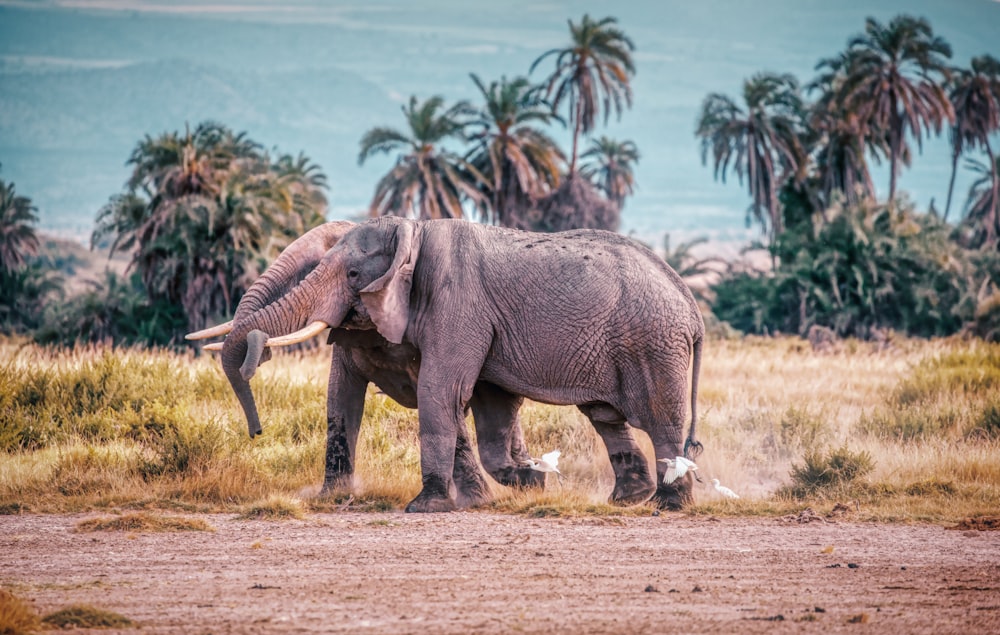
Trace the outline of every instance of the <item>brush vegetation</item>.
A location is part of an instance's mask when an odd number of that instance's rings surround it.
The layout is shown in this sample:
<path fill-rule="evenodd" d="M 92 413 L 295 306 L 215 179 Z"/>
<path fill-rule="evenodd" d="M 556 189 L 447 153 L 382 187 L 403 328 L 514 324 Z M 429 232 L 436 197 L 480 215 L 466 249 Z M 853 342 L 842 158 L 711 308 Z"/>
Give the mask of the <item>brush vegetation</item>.
<path fill-rule="evenodd" d="M 0 635 L 24 635 L 37 632 L 41 627 L 40 619 L 29 603 L 6 590 L 0 589 Z"/>
<path fill-rule="evenodd" d="M 78 628 L 93 629 L 117 629 L 134 627 L 135 623 L 130 619 L 117 613 L 84 604 L 76 604 L 49 614 L 42 618 L 42 622 L 52 627 L 63 629 L 74 629 Z"/>
<path fill-rule="evenodd" d="M 108 517 L 97 517 L 80 521 L 76 526 L 77 532 L 117 531 L 140 532 L 171 532 L 194 531 L 214 531 L 214 528 L 202 519 L 160 515 L 143 512 L 130 512 L 119 515 Z"/>
<path fill-rule="evenodd" d="M 168 352 L 95 348 L 47 349 L 19 340 L 0 341 L 0 417 L 0 510 L 4 513 L 118 510 L 112 524 L 171 518 L 146 512 L 233 512 L 248 518 L 301 518 L 311 512 L 398 510 L 420 490 L 417 414 L 372 391 L 367 399 L 357 455 L 355 491 L 317 496 L 323 473 L 326 383 L 329 360 L 326 349 L 282 354 L 263 366 L 253 381 L 265 434 L 250 442 L 243 416 L 215 358 Z M 891 347 L 847 340 L 830 352 L 817 353 L 801 338 L 749 338 L 708 342 L 700 383 L 698 436 L 706 447 L 698 462 L 703 483 L 695 483 L 695 514 L 738 515 L 782 515 L 809 507 L 819 511 L 846 503 L 854 519 L 948 522 L 995 513 L 1000 501 L 1000 345 L 974 340 L 894 340 Z M 487 510 L 536 516 L 593 516 L 648 515 L 654 510 L 646 505 L 620 509 L 605 502 L 614 482 L 603 444 L 584 416 L 575 409 L 528 402 L 520 413 L 527 443 L 534 456 L 558 447 L 562 478 L 549 474 L 546 492 L 518 492 L 494 484 L 496 499 Z M 741 495 L 739 500 L 722 499 L 708 483 L 714 477 Z M 653 456 L 646 436 L 637 432 L 642 447 Z"/>

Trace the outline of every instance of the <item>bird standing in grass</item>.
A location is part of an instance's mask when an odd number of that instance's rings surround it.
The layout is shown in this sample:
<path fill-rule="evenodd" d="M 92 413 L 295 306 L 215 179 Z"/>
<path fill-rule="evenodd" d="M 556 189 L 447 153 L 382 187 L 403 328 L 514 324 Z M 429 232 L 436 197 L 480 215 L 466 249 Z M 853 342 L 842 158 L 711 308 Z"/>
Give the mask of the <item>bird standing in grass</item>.
<path fill-rule="evenodd" d="M 725 486 L 721 485 L 719 479 L 715 478 L 710 479 L 715 490 L 723 496 L 732 499 L 736 499 L 741 498 L 734 491 L 729 488 Z"/>
<path fill-rule="evenodd" d="M 666 463 L 668 468 L 664 474 L 663 481 L 666 484 L 670 484 L 682 477 L 690 470 L 695 478 L 700 481 L 694 473 L 698 468 L 694 462 L 682 456 L 678 456 L 674 459 L 658 459 L 658 462 Z"/>
<path fill-rule="evenodd" d="M 542 472 L 553 472 L 560 475 L 562 474 L 558 469 L 558 460 L 561 454 L 560 450 L 553 450 L 553 451 L 542 455 L 541 459 L 530 458 L 525 462 L 531 469 Z"/>

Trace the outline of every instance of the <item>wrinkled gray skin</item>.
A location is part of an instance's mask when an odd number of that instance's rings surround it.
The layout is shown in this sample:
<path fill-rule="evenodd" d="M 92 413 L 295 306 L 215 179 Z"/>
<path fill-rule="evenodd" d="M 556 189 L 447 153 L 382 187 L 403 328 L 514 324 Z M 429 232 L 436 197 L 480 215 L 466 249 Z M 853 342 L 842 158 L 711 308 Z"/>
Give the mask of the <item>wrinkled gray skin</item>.
<path fill-rule="evenodd" d="M 254 313 L 241 328 L 280 336 L 316 321 L 377 330 L 388 342 L 410 342 L 421 354 L 417 390 L 423 490 L 406 508 L 413 513 L 455 509 L 453 476 L 456 450 L 461 444 L 464 411 L 479 381 L 507 392 L 550 404 L 577 405 L 589 418 L 606 445 L 616 480 L 611 500 L 630 504 L 652 498 L 662 508 L 678 508 L 691 501 L 691 475 L 667 485 L 661 481 L 667 465 L 657 462 L 655 480 L 630 428 L 645 430 L 651 438 L 657 459 L 683 455 L 688 366 L 692 365 L 690 443 L 694 443 L 697 382 L 705 326 L 693 297 L 678 275 L 651 251 L 617 234 L 592 229 L 541 235 L 453 220 L 415 221 L 386 217 L 360 224 L 344 235 L 300 285 L 274 303 Z"/>
<path fill-rule="evenodd" d="M 412 408 L 417 408 L 417 378 L 420 365 L 419 351 L 410 344 L 391 344 L 374 330 L 335 328 L 330 331 L 329 342 L 333 344 L 327 403 L 327 442 L 323 492 L 338 491 L 351 488 L 355 462 L 355 453 L 367 386 L 370 381 L 400 404 Z M 254 313 L 288 293 L 314 269 L 321 259 L 355 224 L 348 222 L 330 222 L 312 230 L 290 244 L 250 288 L 241 300 L 234 317 L 234 330 L 227 338 L 223 351 L 223 368 L 246 414 L 251 437 L 261 432 L 257 410 L 248 381 L 239 370 L 246 355 L 248 329 L 240 328 Z M 475 420 L 480 457 L 491 476 L 503 485 L 544 487 L 544 475 L 520 464 L 528 458 L 518 418 L 518 411 L 523 399 L 482 381 L 476 385 L 470 404 Z M 488 490 L 463 425 L 456 442 L 453 475 L 458 506 L 472 506 L 488 500 Z M 270 358 L 270 349 L 263 349 L 258 364 Z"/>

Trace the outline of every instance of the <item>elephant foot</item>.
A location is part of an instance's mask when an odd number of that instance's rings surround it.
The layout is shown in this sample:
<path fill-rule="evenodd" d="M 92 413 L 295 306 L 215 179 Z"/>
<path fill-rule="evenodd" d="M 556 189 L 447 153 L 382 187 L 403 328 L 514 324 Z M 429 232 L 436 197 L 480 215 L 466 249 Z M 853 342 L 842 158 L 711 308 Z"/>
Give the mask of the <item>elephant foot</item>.
<path fill-rule="evenodd" d="M 456 502 L 457 508 L 461 509 L 483 505 L 492 501 L 492 495 L 483 475 L 477 469 L 475 475 L 463 475 L 463 479 L 456 478 L 457 493 Z"/>
<path fill-rule="evenodd" d="M 422 491 L 405 508 L 405 513 L 432 513 L 453 511 L 457 508 L 456 503 L 449 493 L 450 487 L 439 478 L 433 477 L 425 477 Z"/>
<path fill-rule="evenodd" d="M 349 494 L 353 491 L 353 474 L 341 474 L 339 475 L 327 475 L 318 496 L 321 497 L 334 497 Z"/>
<path fill-rule="evenodd" d="M 458 494 L 456 498 L 455 507 L 458 509 L 462 509 L 482 506 L 492 502 L 493 498 L 488 488 L 478 489 L 467 489 L 459 488 Z"/>
<path fill-rule="evenodd" d="M 652 499 L 657 508 L 670 511 L 678 511 L 694 502 L 690 483 L 685 481 L 679 485 L 676 483 L 668 485 L 660 484 L 655 493 Z"/>
<path fill-rule="evenodd" d="M 456 502 L 449 498 L 443 498 L 439 496 L 425 496 L 423 492 L 406 506 L 405 513 L 433 513 L 454 511 L 457 509 Z"/>
<path fill-rule="evenodd" d="M 621 505 L 628 505 L 642 503 L 649 499 L 656 489 L 656 484 L 650 475 L 645 457 L 640 454 L 622 452 L 611 456 L 611 463 L 616 475 L 615 486 L 610 498 L 610 502 Z"/>
<path fill-rule="evenodd" d="M 629 472 L 617 479 L 610 500 L 613 504 L 629 505 L 642 503 L 649 499 L 656 487 L 646 473 Z"/>
<path fill-rule="evenodd" d="M 528 467 L 505 467 L 497 470 L 490 475 L 499 483 L 506 486 L 520 488 L 531 488 L 544 489 L 546 482 L 546 474 Z"/>

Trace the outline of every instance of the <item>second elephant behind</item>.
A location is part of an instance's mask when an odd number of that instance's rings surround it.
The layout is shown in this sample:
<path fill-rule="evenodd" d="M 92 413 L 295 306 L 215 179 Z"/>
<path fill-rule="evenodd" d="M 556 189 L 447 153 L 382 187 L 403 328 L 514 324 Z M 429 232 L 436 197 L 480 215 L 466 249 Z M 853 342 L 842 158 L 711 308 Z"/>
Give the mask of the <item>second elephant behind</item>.
<path fill-rule="evenodd" d="M 350 489 L 353 484 L 357 443 L 368 384 L 372 383 L 400 404 L 412 408 L 417 408 L 417 379 L 420 363 L 420 353 L 408 343 L 392 344 L 374 330 L 332 328 L 329 337 L 332 347 L 327 399 L 327 438 L 323 487 L 324 492 Z M 226 334 L 246 346 L 248 334 L 252 345 L 261 345 L 240 325 L 251 319 L 255 313 L 291 291 L 316 267 L 322 258 L 356 224 L 336 220 L 314 228 L 290 244 L 244 294 L 230 323 L 189 334 L 188 339 L 199 340 Z M 499 483 L 510 486 L 544 487 L 544 475 L 525 466 L 528 455 L 517 414 L 523 399 L 483 381 L 477 385 L 469 405 L 474 417 L 480 459 L 488 473 Z M 458 505 L 462 507 L 480 504 L 488 500 L 489 492 L 467 435 L 462 430 L 455 449 L 453 477 Z M 259 364 L 269 358 L 262 353 L 253 366 L 227 370 L 227 376 L 245 412 L 251 436 L 261 430 L 257 408 L 248 382 Z"/>

